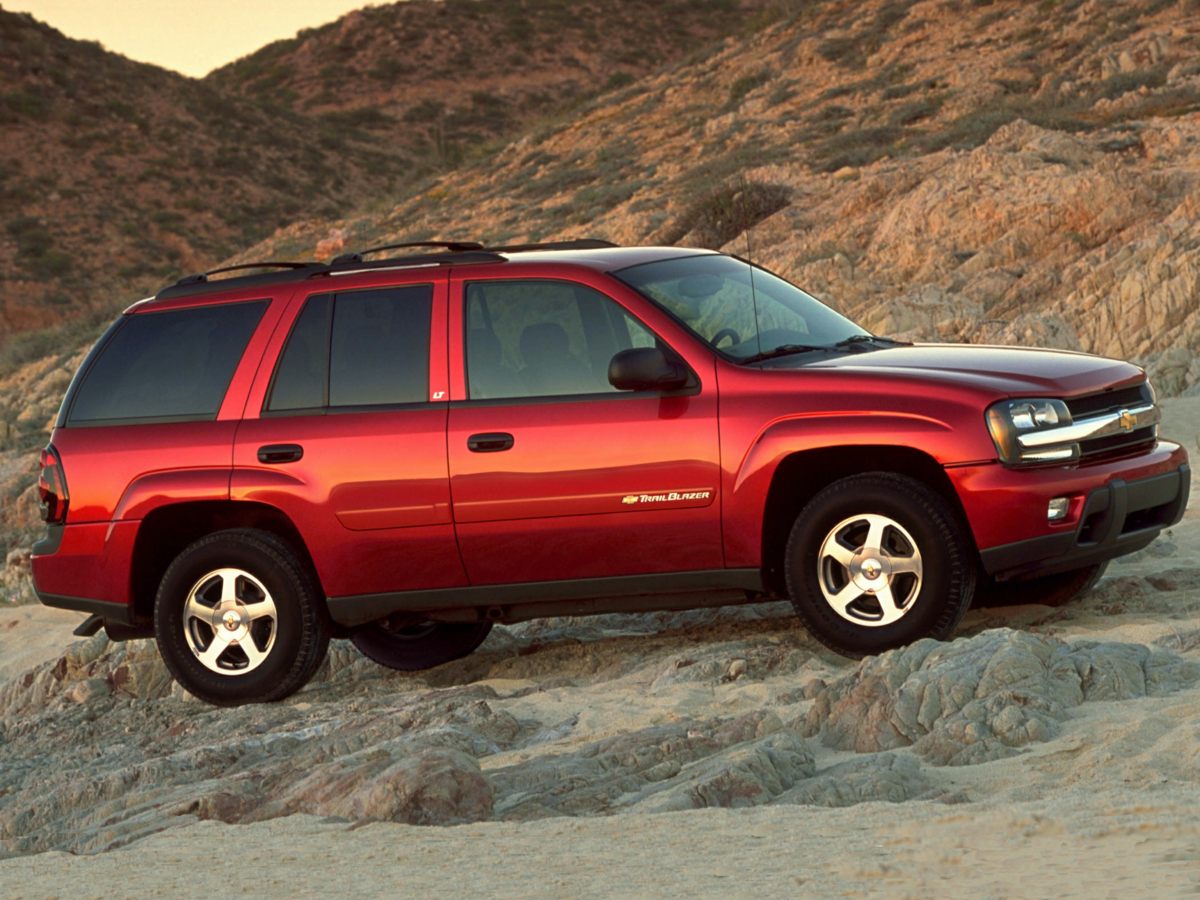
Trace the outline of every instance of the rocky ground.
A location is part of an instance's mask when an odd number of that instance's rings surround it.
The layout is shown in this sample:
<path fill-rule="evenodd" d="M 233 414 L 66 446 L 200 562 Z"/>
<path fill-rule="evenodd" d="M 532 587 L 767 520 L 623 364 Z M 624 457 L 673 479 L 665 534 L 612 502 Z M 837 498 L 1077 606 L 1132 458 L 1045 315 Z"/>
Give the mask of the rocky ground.
<path fill-rule="evenodd" d="M 1193 515 L 1145 551 L 1117 563 L 1092 594 L 1063 609 L 1033 606 L 973 611 L 950 643 L 926 642 L 856 663 L 830 654 L 804 634 L 783 604 L 689 613 L 543 620 L 497 629 L 475 656 L 426 673 L 406 676 L 376 667 L 339 641 L 315 683 L 285 703 L 228 710 L 209 708 L 173 687 L 151 644 L 69 639 L 72 616 L 29 606 L 0 610 L 0 858 L 0 891 L 17 896 L 83 891 L 219 888 L 232 872 L 246 872 L 248 893 L 273 894 L 305 867 L 301 893 L 380 891 L 400 882 L 409 890 L 596 894 L 676 890 L 703 893 L 901 889 L 912 894 L 963 886 L 994 893 L 1137 889 L 1181 893 L 1200 888 L 1200 734 L 1200 522 Z M 1166 431 L 1195 447 L 1200 400 L 1170 401 Z M 1029 867 L 1053 855 L 1052 874 Z"/>

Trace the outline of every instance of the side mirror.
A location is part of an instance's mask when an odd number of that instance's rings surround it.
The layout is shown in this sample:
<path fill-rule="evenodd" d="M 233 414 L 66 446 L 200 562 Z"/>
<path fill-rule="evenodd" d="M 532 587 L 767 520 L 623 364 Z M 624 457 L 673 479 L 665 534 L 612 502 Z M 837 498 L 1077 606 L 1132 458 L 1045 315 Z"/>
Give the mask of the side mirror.
<path fill-rule="evenodd" d="M 681 362 L 669 357 L 656 347 L 627 349 L 619 352 L 610 361 L 608 376 L 609 382 L 619 390 L 646 391 L 650 390 L 665 391 L 675 390 L 683 387 L 689 382 L 689 372 Z"/>

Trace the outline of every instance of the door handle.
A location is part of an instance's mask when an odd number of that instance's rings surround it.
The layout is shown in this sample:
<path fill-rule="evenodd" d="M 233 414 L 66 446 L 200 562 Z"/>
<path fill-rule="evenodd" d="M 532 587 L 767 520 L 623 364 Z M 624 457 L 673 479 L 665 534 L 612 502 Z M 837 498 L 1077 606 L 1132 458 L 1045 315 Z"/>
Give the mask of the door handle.
<path fill-rule="evenodd" d="M 496 452 L 503 451 L 513 448 L 515 441 L 513 435 L 508 433 L 481 433 L 470 436 L 467 441 L 468 449 L 474 452 Z"/>
<path fill-rule="evenodd" d="M 303 456 L 303 448 L 296 444 L 278 444 L 274 445 L 266 445 L 259 448 L 257 452 L 257 458 L 260 463 L 267 464 L 279 464 L 299 461 Z"/>

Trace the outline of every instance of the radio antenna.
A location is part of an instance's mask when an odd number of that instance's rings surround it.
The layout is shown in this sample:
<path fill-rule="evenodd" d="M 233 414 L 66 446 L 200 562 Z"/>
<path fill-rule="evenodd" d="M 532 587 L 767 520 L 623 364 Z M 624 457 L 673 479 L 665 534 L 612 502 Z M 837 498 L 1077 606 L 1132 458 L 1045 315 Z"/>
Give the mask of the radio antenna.
<path fill-rule="evenodd" d="M 747 260 L 749 267 L 749 273 L 756 342 L 758 354 L 762 354 L 761 331 L 757 303 L 756 291 L 754 277 L 754 267 L 751 243 L 750 226 L 744 231 L 747 250 Z"/>

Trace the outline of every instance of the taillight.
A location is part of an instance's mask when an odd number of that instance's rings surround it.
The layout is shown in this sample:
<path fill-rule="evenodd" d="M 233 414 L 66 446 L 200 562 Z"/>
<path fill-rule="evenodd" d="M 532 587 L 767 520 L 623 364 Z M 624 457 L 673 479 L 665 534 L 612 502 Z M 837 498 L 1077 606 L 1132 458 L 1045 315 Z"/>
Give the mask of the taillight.
<path fill-rule="evenodd" d="M 58 453 L 52 445 L 42 450 L 40 458 L 40 470 L 38 482 L 38 494 L 44 521 L 53 525 L 65 524 L 69 501 L 65 476 Z"/>

